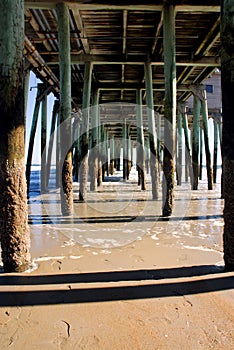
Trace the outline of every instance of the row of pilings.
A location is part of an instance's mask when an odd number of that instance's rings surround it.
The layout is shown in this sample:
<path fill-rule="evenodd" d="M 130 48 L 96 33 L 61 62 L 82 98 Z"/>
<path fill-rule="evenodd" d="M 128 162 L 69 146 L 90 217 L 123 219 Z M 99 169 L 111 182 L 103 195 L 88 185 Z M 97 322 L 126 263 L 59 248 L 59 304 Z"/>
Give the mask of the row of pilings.
<path fill-rule="evenodd" d="M 159 189 L 159 184 L 161 177 L 163 154 L 170 144 L 163 134 L 167 122 L 163 116 L 154 112 L 153 103 L 148 107 L 142 105 L 141 90 L 136 91 L 136 105 L 130 106 L 131 112 L 131 121 L 127 114 L 127 110 L 121 103 L 117 110 L 120 114 L 119 119 L 123 121 L 118 127 L 122 127 L 122 132 L 116 132 L 114 126 L 110 127 L 111 117 L 108 124 L 108 115 L 100 113 L 102 106 L 98 104 L 100 91 L 96 90 L 93 94 L 93 106 L 81 111 L 73 112 L 68 120 L 64 123 L 60 118 L 59 100 L 55 99 L 51 118 L 50 137 L 47 141 L 47 95 L 49 91 L 46 85 L 39 83 L 37 87 L 37 94 L 32 121 L 27 160 L 26 172 L 28 191 L 30 191 L 30 173 L 33 151 L 33 147 L 37 149 L 38 145 L 34 145 L 35 135 L 39 117 L 40 104 L 41 104 L 41 194 L 47 190 L 49 182 L 53 147 L 56 151 L 56 180 L 56 186 L 60 187 L 64 181 L 63 176 L 67 176 L 67 172 L 63 170 L 65 159 L 69 149 L 72 161 L 72 179 L 80 182 L 80 201 L 86 201 L 88 174 L 90 179 L 90 190 L 95 191 L 101 185 L 105 175 L 113 175 L 115 169 L 118 171 L 123 170 L 123 179 L 128 180 L 132 164 L 136 162 L 138 173 L 138 182 L 142 190 L 146 190 L 146 173 L 151 174 L 152 192 L 152 199 L 158 199 Z M 182 169 L 185 170 L 185 182 L 190 179 L 192 190 L 198 189 L 198 179 L 202 180 L 203 156 L 203 139 L 205 147 L 208 189 L 211 190 L 217 178 L 218 134 L 221 147 L 222 133 L 221 115 L 213 116 L 214 144 L 213 169 L 211 165 L 211 154 L 209 146 L 208 112 L 205 86 L 191 87 L 194 92 L 194 116 L 188 116 L 186 105 L 177 104 L 177 110 L 175 142 L 176 148 L 172 160 L 176 163 L 175 168 L 177 185 L 182 185 Z M 61 141 L 65 138 L 70 140 L 65 151 L 61 151 Z M 84 161 L 87 175 L 83 175 L 84 171 L 81 166 Z M 68 128 L 66 123 L 69 123 L 70 134 L 66 133 Z M 87 127 L 87 118 L 91 119 Z M 149 120 L 151 124 L 149 129 Z"/>
<path fill-rule="evenodd" d="M 25 174 L 24 143 L 24 87 L 23 82 L 24 60 L 23 54 L 24 42 L 24 0 L 19 0 L 0 2 L 0 11 L 2 16 L 0 30 L 1 53 L 0 58 L 0 184 L 0 227 L 2 258 L 5 271 L 25 271 L 30 265 L 30 236 L 27 218 L 27 196 Z M 225 202 L 224 217 L 225 222 L 224 233 L 224 257 L 226 269 L 234 270 L 234 236 L 233 232 L 234 216 L 234 184 L 233 180 L 234 166 L 234 135 L 233 100 L 234 82 L 233 76 L 234 66 L 233 42 L 234 38 L 234 5 L 232 0 L 221 0 L 221 42 L 222 46 L 221 55 L 222 82 L 223 122 L 222 152 L 223 160 L 223 194 Z M 171 3 L 165 2 L 163 9 L 163 28 L 165 92 L 164 140 L 167 140 L 167 147 L 164 147 L 162 166 L 164 175 L 163 179 L 163 215 L 171 215 L 173 209 L 175 136 L 176 130 L 176 70 L 175 47 L 175 8 Z M 67 4 L 59 2 L 56 7 L 58 22 L 59 48 L 60 88 L 59 121 L 60 125 L 64 125 L 63 136 L 59 138 L 60 146 L 60 166 L 61 180 L 62 214 L 69 215 L 72 211 L 73 200 L 72 185 L 72 163 L 73 157 L 70 139 L 71 131 L 71 97 L 69 11 Z M 154 124 L 152 124 L 152 102 L 151 93 L 146 91 L 148 111 L 149 144 L 151 155 L 150 163 L 151 173 L 155 175 L 152 179 L 153 198 L 157 199 L 158 193 L 157 140 L 154 136 Z M 82 158 L 82 163 L 80 167 L 80 201 L 85 199 L 86 184 L 88 173 L 89 116 L 82 124 L 81 148 Z M 207 132 L 207 112 L 204 97 L 195 100 L 194 111 L 202 111 L 204 136 L 207 159 L 208 187 L 212 188 L 212 170 L 208 151 Z M 195 116 L 193 131 L 192 157 L 193 181 L 193 188 L 197 188 L 198 166 L 198 154 L 199 118 Z M 83 114 L 90 104 L 90 100 L 92 69 L 92 63 L 85 64 L 85 79 L 83 91 Z M 150 61 L 145 66 L 145 77 L 149 77 L 146 90 L 150 90 L 152 83 L 150 79 Z M 46 101 L 42 109 L 46 111 Z M 38 95 L 38 104 L 40 99 Z"/>

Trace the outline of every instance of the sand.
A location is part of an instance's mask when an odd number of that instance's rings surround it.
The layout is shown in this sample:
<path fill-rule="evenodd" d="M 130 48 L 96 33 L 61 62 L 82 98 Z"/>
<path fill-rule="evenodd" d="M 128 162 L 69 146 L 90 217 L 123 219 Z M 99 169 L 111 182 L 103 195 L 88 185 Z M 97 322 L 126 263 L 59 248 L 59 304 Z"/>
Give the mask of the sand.
<path fill-rule="evenodd" d="M 88 203 L 78 203 L 78 184 L 74 185 L 75 212 L 73 217 L 61 217 L 60 212 L 58 191 L 52 190 L 43 196 L 35 195 L 30 198 L 29 215 L 31 234 L 32 269 L 26 273 L 16 274 L 0 274 L 0 349 L 38 349 L 42 350 L 63 349 L 107 350 L 112 349 L 150 349 L 234 349 L 234 273 L 224 273 L 222 256 L 223 202 L 220 198 L 220 184 L 217 184 L 214 191 L 207 191 L 205 182 L 201 183 L 199 191 L 190 191 L 188 184 L 176 189 L 174 216 L 168 221 L 161 217 L 161 201 L 152 201 L 149 185 L 146 192 L 139 191 L 134 176 L 127 183 L 119 182 L 105 182 L 98 193 L 88 193 Z"/>

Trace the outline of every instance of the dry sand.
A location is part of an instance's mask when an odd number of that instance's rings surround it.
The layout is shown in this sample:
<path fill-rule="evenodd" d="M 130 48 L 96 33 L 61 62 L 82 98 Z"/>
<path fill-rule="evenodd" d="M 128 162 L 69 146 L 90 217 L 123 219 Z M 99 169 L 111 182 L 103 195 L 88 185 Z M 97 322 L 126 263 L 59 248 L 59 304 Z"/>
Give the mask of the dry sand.
<path fill-rule="evenodd" d="M 200 184 L 200 190 L 191 192 L 188 186 L 184 185 L 176 190 L 175 211 L 173 217 L 168 221 L 160 217 L 161 201 L 151 201 L 150 190 L 141 193 L 132 178 L 128 183 L 104 183 L 103 188 L 97 193 L 88 193 L 88 203 L 77 203 L 77 186 L 74 186 L 75 209 L 74 218 L 61 218 L 57 191 L 51 191 L 49 195 L 35 196 L 30 199 L 30 220 L 32 244 L 31 252 L 33 263 L 31 271 L 21 274 L 0 274 L 0 349 L 38 350 L 67 349 L 109 350 L 116 349 L 147 350 L 160 349 L 234 349 L 234 273 L 224 273 L 222 269 L 222 240 L 223 222 L 222 217 L 223 203 L 220 197 L 218 184 L 214 191 L 207 191 L 205 184 Z"/>

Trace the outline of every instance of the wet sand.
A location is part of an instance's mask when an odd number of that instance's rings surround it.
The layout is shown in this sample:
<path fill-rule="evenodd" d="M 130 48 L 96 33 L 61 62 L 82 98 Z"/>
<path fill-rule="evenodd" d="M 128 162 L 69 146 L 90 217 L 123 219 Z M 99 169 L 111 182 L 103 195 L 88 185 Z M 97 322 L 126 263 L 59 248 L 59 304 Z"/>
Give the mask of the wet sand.
<path fill-rule="evenodd" d="M 191 191 L 186 183 L 175 189 L 175 212 L 169 220 L 161 217 L 161 200 L 152 202 L 149 183 L 145 192 L 141 192 L 136 184 L 136 177 L 133 172 L 128 182 L 117 181 L 117 174 L 104 183 L 97 193 L 88 192 L 88 203 L 78 203 L 78 184 L 74 184 L 74 217 L 61 217 L 58 191 L 52 189 L 49 194 L 31 196 L 29 207 L 29 218 L 31 233 L 32 270 L 22 274 L 0 274 L 0 349 L 97 349 L 104 350 L 109 349 L 234 349 L 234 273 L 224 273 L 222 260 L 223 202 L 220 198 L 220 184 L 215 185 L 215 191 L 207 191 L 205 182 L 200 183 L 198 191 Z"/>

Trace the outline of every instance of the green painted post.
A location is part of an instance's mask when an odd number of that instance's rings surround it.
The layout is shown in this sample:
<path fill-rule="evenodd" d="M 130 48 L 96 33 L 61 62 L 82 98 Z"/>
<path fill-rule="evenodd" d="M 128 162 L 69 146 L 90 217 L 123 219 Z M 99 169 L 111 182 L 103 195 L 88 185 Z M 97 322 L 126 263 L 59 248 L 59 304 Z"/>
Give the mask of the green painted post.
<path fill-rule="evenodd" d="M 177 118 L 178 118 L 177 125 L 178 134 L 177 139 L 178 154 L 177 163 L 177 176 L 178 174 L 177 181 L 177 185 L 181 185 L 182 183 L 182 115 L 179 111 Z"/>
<path fill-rule="evenodd" d="M 55 99 L 53 107 L 51 123 L 50 136 L 48 150 L 47 162 L 46 181 L 46 187 L 48 187 L 49 183 L 50 173 L 51 163 L 53 146 L 54 142 L 54 138 L 56 122 L 57 117 L 59 108 L 59 101 Z"/>
<path fill-rule="evenodd" d="M 61 168 L 60 170 L 61 162 L 61 146 L 60 123 L 60 113 L 59 111 L 57 120 L 56 137 L 56 187 L 59 188 L 61 184 Z"/>
<path fill-rule="evenodd" d="M 161 143 L 162 139 L 161 132 L 161 116 L 158 112 L 156 115 L 156 126 L 157 140 L 157 144 L 158 162 L 158 173 L 159 181 L 160 183 L 160 178 L 162 166 L 162 148 Z"/>
<path fill-rule="evenodd" d="M 213 179 L 211 161 L 211 155 L 209 147 L 209 136 L 208 117 L 208 109 L 207 102 L 206 91 L 204 88 L 202 91 L 203 96 L 203 100 L 201 102 L 201 110 L 203 122 L 204 138 L 205 149 L 206 157 L 207 178 L 208 180 L 208 190 L 212 190 L 213 188 Z"/>
<path fill-rule="evenodd" d="M 127 129 L 127 179 L 129 179 L 129 177 L 131 169 L 131 140 L 130 131 L 130 127 L 128 124 Z"/>
<path fill-rule="evenodd" d="M 152 191 L 152 196 L 154 200 L 158 199 L 159 195 L 159 190 L 158 167 L 158 162 L 157 143 L 157 139 L 155 122 L 154 107 L 153 95 L 152 80 L 152 68 L 150 62 L 144 64 L 145 70 L 145 74 L 146 96 L 146 100 L 148 120 L 149 137 L 150 157 L 150 169 L 151 173 Z"/>
<path fill-rule="evenodd" d="M 78 182 L 78 178 L 80 162 L 81 155 L 80 154 L 80 126 L 79 121 L 75 120 L 73 126 L 74 140 L 74 144 L 73 167 L 73 175 L 74 181 Z"/>
<path fill-rule="evenodd" d="M 25 173 L 24 144 L 25 124 L 24 101 L 24 79 L 23 75 L 24 63 L 23 53 L 24 47 L 24 1 L 20 0 L 8 1 L 0 1 L 1 24 L 0 29 L 0 41 L 1 45 L 0 56 L 0 157 L 0 227 L 1 253 L 4 270 L 6 272 L 22 272 L 26 270 L 30 267 L 30 233 L 28 223 L 27 195 Z"/>
<path fill-rule="evenodd" d="M 217 122 L 213 119 L 214 135 L 214 143 L 213 160 L 213 182 L 216 183 L 217 181 L 217 165 L 218 147 L 218 126 Z"/>
<path fill-rule="evenodd" d="M 110 140 L 110 174 L 113 175 L 114 173 L 114 166 L 115 152 L 114 141 L 115 143 L 114 136 L 115 135 L 111 135 Z"/>
<path fill-rule="evenodd" d="M 175 10 L 174 6 L 166 2 L 163 7 L 163 35 L 164 57 L 165 90 L 165 105 L 164 111 L 165 115 L 164 124 L 164 147 L 163 170 L 164 174 L 163 181 L 163 208 L 162 212 L 163 216 L 170 216 L 172 213 L 174 205 L 174 172 L 175 168 L 174 164 L 175 142 L 176 118 L 176 69 L 175 46 Z"/>
<path fill-rule="evenodd" d="M 98 171 L 97 186 L 101 186 L 102 184 L 102 151 L 102 141 L 103 143 L 102 136 L 102 126 L 100 120 L 100 112 L 98 115 L 98 122 L 99 125 L 98 130 Z"/>
<path fill-rule="evenodd" d="M 82 113 L 81 136 L 81 143 L 80 147 L 81 151 L 81 157 L 80 174 L 79 178 L 80 178 L 79 201 L 86 201 L 87 190 L 88 176 L 88 151 L 89 131 L 89 127 L 90 105 L 91 90 L 92 74 L 92 70 L 93 66 L 91 62 L 87 62 L 85 65 L 84 82 L 83 92 L 82 107 Z"/>
<path fill-rule="evenodd" d="M 30 179 L 31 167 L 33 151 L 35 136 L 37 127 L 39 112 L 41 99 L 40 101 L 41 89 L 42 84 L 38 84 L 37 87 L 37 93 L 34 110 L 32 121 L 31 129 L 30 134 L 29 142 L 27 159 L 26 168 L 27 191 L 28 194 L 30 190 Z"/>
<path fill-rule="evenodd" d="M 69 9 L 66 3 L 57 3 L 56 9 L 58 20 L 58 33 L 59 55 L 60 83 L 60 125 L 61 159 L 61 184 L 60 188 L 61 206 L 61 211 L 63 215 L 71 215 L 73 211 L 73 193 L 72 170 L 72 162 L 71 117 L 71 70 L 70 47 L 70 34 L 69 13 Z"/>
<path fill-rule="evenodd" d="M 198 188 L 198 180 L 199 160 L 199 136 L 200 118 L 201 102 L 200 98 L 196 95 L 194 94 L 193 116 L 193 122 L 192 143 L 192 158 L 193 178 L 192 190 L 197 190 Z"/>
<path fill-rule="evenodd" d="M 185 144 L 185 160 L 188 171 L 186 170 L 190 177 L 190 181 L 192 185 L 193 182 L 193 175 L 191 161 L 191 150 L 189 134 L 188 121 L 186 110 L 185 106 L 182 115 L 184 132 Z"/>
<path fill-rule="evenodd" d="M 141 185 L 141 190 L 146 190 L 146 185 L 145 168 L 144 139 L 143 121 L 142 116 L 142 92 L 139 88 L 136 91 L 136 104 L 137 124 L 137 144 L 138 142 L 137 149 L 137 162 L 139 178 L 140 182 L 139 185 Z"/>
<path fill-rule="evenodd" d="M 40 176 L 41 184 L 41 193 L 45 193 L 46 191 L 47 186 L 46 182 L 47 176 L 46 172 L 47 170 L 47 95 L 45 95 L 42 101 L 41 116 L 41 172 Z"/>
<path fill-rule="evenodd" d="M 203 130 L 201 124 L 200 127 L 200 140 L 199 138 L 200 144 L 199 150 L 200 154 L 199 167 L 199 180 L 202 180 L 202 176 L 203 164 Z"/>
<path fill-rule="evenodd" d="M 106 160 L 107 162 L 106 155 L 106 150 L 105 133 L 105 127 L 102 123 L 100 132 L 101 144 L 101 152 L 102 168 L 102 182 L 104 181 L 106 168 Z"/>
<path fill-rule="evenodd" d="M 97 88 L 94 93 L 93 100 L 93 105 L 91 111 L 91 147 L 89 156 L 90 180 L 90 190 L 92 191 L 96 191 L 97 189 L 98 166 L 98 144 L 99 122 L 99 91 Z"/>
<path fill-rule="evenodd" d="M 123 180 L 127 180 L 127 128 L 126 119 L 124 119 L 123 123 L 122 132 L 122 136 L 123 152 Z"/>

